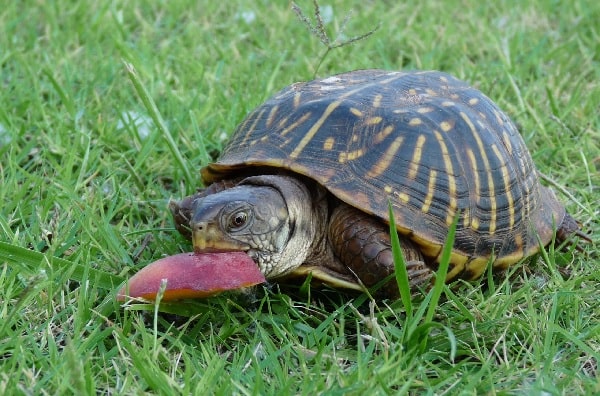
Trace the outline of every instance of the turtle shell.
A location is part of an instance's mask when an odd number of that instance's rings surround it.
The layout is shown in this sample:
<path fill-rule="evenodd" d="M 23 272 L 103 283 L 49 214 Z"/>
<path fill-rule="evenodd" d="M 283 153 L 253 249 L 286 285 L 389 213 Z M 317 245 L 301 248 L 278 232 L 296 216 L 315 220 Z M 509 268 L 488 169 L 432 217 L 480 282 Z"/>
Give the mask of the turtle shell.
<path fill-rule="evenodd" d="M 479 276 L 490 261 L 497 267 L 503 268 L 532 254 L 551 241 L 554 229 L 565 217 L 565 210 L 549 189 L 540 185 L 536 169 L 524 142 L 512 121 L 483 93 L 450 75 L 438 71 L 392 72 L 380 70 L 360 70 L 308 82 L 292 84 L 275 95 L 251 113 L 237 128 L 219 160 L 202 169 L 203 181 L 208 184 L 242 174 L 284 170 L 306 176 L 317 182 L 342 201 L 389 223 L 388 201 L 392 204 L 398 232 L 417 244 L 428 261 L 434 264 L 438 261 L 454 216 L 459 216 L 448 279 L 456 277 L 473 278 Z"/>

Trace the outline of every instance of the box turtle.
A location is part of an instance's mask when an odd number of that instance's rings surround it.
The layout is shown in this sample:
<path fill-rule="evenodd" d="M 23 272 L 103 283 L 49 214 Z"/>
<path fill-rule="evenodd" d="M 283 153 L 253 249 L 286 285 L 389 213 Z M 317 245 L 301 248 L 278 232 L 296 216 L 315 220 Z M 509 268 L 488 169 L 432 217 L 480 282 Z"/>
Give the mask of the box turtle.
<path fill-rule="evenodd" d="M 378 293 L 395 298 L 399 293 L 393 275 L 394 269 L 390 244 L 388 206 L 391 202 L 412 288 L 417 289 L 430 283 L 453 219 L 459 217 L 447 280 L 479 278 L 489 264 L 500 270 L 536 253 L 555 238 L 561 242 L 575 234 L 587 238 L 550 189 L 541 185 L 531 157 L 515 125 L 503 111 L 483 93 L 452 76 L 438 71 L 394 72 L 379 70 L 360 70 L 288 86 L 249 114 L 236 130 L 219 160 L 200 170 L 206 188 L 170 206 L 179 232 L 191 239 L 196 252 L 244 251 L 255 263 L 268 281 L 312 274 L 312 279 L 340 288 L 363 290 L 388 279 Z"/>

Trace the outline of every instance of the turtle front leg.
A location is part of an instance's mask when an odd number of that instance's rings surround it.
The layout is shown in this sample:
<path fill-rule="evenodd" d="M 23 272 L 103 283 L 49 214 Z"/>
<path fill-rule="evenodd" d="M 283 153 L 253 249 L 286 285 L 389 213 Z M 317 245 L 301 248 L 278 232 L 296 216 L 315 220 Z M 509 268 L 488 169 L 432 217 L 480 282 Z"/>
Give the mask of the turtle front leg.
<path fill-rule="evenodd" d="M 371 287 L 395 272 L 389 230 L 388 226 L 369 215 L 350 206 L 343 204 L 334 209 L 329 224 L 329 237 L 334 253 L 342 264 L 346 265 L 360 280 L 366 287 Z M 430 285 L 433 274 L 432 269 L 425 264 L 423 256 L 416 246 L 410 240 L 401 238 L 401 249 L 406 262 L 410 286 L 413 293 Z M 392 279 L 379 290 L 388 297 L 397 298 L 399 294 L 396 280 Z"/>

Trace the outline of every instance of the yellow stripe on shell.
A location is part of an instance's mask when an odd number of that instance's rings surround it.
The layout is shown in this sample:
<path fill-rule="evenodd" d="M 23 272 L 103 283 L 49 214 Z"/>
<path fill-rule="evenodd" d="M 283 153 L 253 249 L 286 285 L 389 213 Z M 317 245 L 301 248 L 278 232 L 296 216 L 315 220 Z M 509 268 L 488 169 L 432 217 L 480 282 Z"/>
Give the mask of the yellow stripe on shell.
<path fill-rule="evenodd" d="M 457 277 L 460 273 L 464 271 L 466 264 L 469 258 L 461 254 L 455 252 L 451 252 L 450 261 L 450 266 L 448 272 L 446 276 L 446 281 L 449 281 Z M 441 250 L 439 254 L 436 258 L 436 262 L 440 262 L 439 261 L 443 252 Z"/>
<path fill-rule="evenodd" d="M 451 130 L 454 126 L 454 121 L 450 120 L 448 121 L 442 121 L 440 124 L 440 128 L 443 130 L 441 131 L 447 132 Z"/>
<path fill-rule="evenodd" d="M 448 149 L 443 136 L 440 132 L 433 130 L 434 134 L 440 146 L 448 180 L 448 185 L 449 205 L 447 209 L 446 223 L 449 225 L 453 222 L 457 207 L 457 198 L 456 179 L 454 175 L 453 165 L 449 155 Z"/>
<path fill-rule="evenodd" d="M 474 153 L 472 149 L 468 148 L 467 151 L 467 157 L 471 166 L 467 169 L 470 169 L 472 173 L 472 179 L 474 183 L 474 191 L 478 201 L 479 201 L 480 194 L 481 190 L 479 174 L 477 166 L 477 162 Z M 478 225 L 478 221 L 476 219 L 470 220 L 470 213 L 467 208 L 464 215 L 464 223 L 463 223 L 465 227 L 471 226 L 472 228 L 477 229 Z M 474 223 L 470 222 L 474 221 Z"/>
<path fill-rule="evenodd" d="M 332 137 L 328 137 L 325 141 L 323 145 L 323 149 L 327 151 L 328 151 L 332 150 L 335 143 L 335 139 Z"/>
<path fill-rule="evenodd" d="M 465 269 L 472 275 L 468 280 L 478 279 L 485 271 L 492 257 L 475 257 L 467 264 Z M 495 266 L 494 264 L 491 265 Z"/>
<path fill-rule="evenodd" d="M 394 126 L 390 125 L 388 125 L 381 131 L 377 133 L 374 137 L 373 141 L 376 145 L 377 144 L 381 143 L 384 139 L 392 133 L 394 129 Z"/>
<path fill-rule="evenodd" d="M 356 89 L 349 91 L 339 96 L 338 99 L 330 103 L 325 110 L 321 116 L 312 126 L 306 133 L 301 140 L 294 150 L 290 153 L 289 157 L 292 159 L 296 159 L 302 151 L 315 135 L 321 128 L 324 123 L 334 110 L 339 107 L 344 100 L 348 97 L 364 89 L 364 86 Z"/>
<path fill-rule="evenodd" d="M 405 137 L 399 136 L 394 140 L 385 152 L 379 161 L 373 165 L 373 166 L 367 173 L 368 177 L 376 178 L 377 177 L 387 170 L 387 169 L 393 162 L 397 153 L 401 146 Z"/>
<path fill-rule="evenodd" d="M 516 246 L 516 248 L 514 249 L 516 253 L 514 254 L 520 254 L 520 258 L 519 256 L 515 261 L 515 262 L 519 260 L 523 257 L 525 253 L 523 248 L 524 244 L 523 238 L 521 234 L 517 233 L 514 238 L 514 242 Z"/>
<path fill-rule="evenodd" d="M 417 138 L 413 154 L 409 167 L 408 178 L 412 180 L 416 178 L 420 164 L 424 145 L 426 141 L 426 136 L 422 134 Z"/>
<path fill-rule="evenodd" d="M 305 122 L 310 118 L 311 114 L 312 113 L 308 112 L 304 114 L 300 117 L 300 118 L 288 126 L 280 132 L 280 136 L 284 136 L 288 134 L 289 132 L 294 130 L 299 126 Z"/>
<path fill-rule="evenodd" d="M 293 102 L 294 109 L 297 109 L 302 101 L 300 101 L 302 93 L 299 91 L 294 95 Z"/>
<path fill-rule="evenodd" d="M 350 107 L 350 112 L 354 115 L 358 117 L 363 117 L 363 112 L 356 108 L 352 107 L 351 109 Z"/>
<path fill-rule="evenodd" d="M 425 237 L 422 237 L 416 234 L 411 234 L 410 239 L 418 245 L 421 251 L 424 256 L 434 258 L 441 254 L 442 250 L 442 245 L 438 243 L 434 243 L 429 239 Z M 407 229 L 405 230 L 408 234 L 411 231 Z M 403 231 L 400 227 L 399 232 Z"/>
<path fill-rule="evenodd" d="M 266 126 L 268 129 L 271 125 L 279 108 L 279 105 L 274 105 L 269 113 L 269 114 L 266 121 Z"/>
<path fill-rule="evenodd" d="M 461 117 L 469 127 L 476 142 L 479 150 L 479 157 L 482 159 L 487 177 L 489 192 L 490 190 L 490 216 L 489 229 L 494 231 L 496 227 L 496 219 L 497 215 L 494 183 L 493 179 L 491 175 L 491 171 L 486 149 L 484 146 L 479 134 L 470 118 L 463 112 L 459 112 Z M 480 223 L 474 223 L 476 219 L 474 217 L 472 224 L 476 230 Z M 480 198 L 480 193 L 478 193 L 476 197 Z M 495 232 L 490 231 L 490 235 Z"/>
<path fill-rule="evenodd" d="M 508 134 L 506 130 L 505 129 L 502 133 L 502 138 L 503 142 L 509 153 L 510 154 L 512 155 L 513 149 L 512 144 L 510 140 L 510 136 Z"/>
<path fill-rule="evenodd" d="M 378 124 L 383 120 L 382 117 L 378 116 L 374 116 L 367 119 L 364 123 L 366 125 L 374 125 Z"/>
<path fill-rule="evenodd" d="M 478 202 L 481 192 L 481 188 L 478 168 L 477 167 L 477 161 L 474 153 L 472 149 L 468 147 L 467 152 L 467 156 L 469 160 L 470 164 L 470 168 L 473 173 L 473 179 L 475 190 L 475 197 L 476 195 Z"/>
<path fill-rule="evenodd" d="M 250 137 L 253 133 L 258 123 L 262 118 L 263 114 L 265 113 L 266 109 L 261 109 L 258 114 L 254 119 L 250 127 L 246 128 L 246 133 L 243 139 L 240 143 L 242 146 L 246 145 Z"/>
<path fill-rule="evenodd" d="M 363 155 L 364 155 L 364 150 L 362 149 L 358 149 L 347 153 L 347 160 L 350 161 L 352 161 L 359 158 Z"/>
<path fill-rule="evenodd" d="M 381 94 L 376 94 L 373 100 L 372 106 L 376 108 L 381 106 L 381 104 L 383 97 Z"/>
<path fill-rule="evenodd" d="M 499 125 L 503 126 L 504 124 L 504 123 L 503 119 L 501 115 L 498 111 L 494 109 L 493 112 Z"/>
<path fill-rule="evenodd" d="M 409 202 L 409 195 L 403 192 L 395 192 L 395 194 L 399 200 L 400 200 L 405 204 Z"/>
<path fill-rule="evenodd" d="M 433 201 L 434 194 L 436 189 L 436 185 L 437 171 L 432 169 L 433 170 L 430 170 L 428 187 L 428 191 L 421 209 L 423 213 L 428 213 L 430 206 Z"/>
<path fill-rule="evenodd" d="M 282 128 L 286 125 L 288 120 L 289 120 L 289 116 L 287 116 L 283 118 L 277 123 L 278 128 Z"/>
<path fill-rule="evenodd" d="M 422 120 L 420 118 L 414 117 L 416 118 L 412 118 L 409 122 L 409 125 L 412 126 L 417 126 L 421 124 L 422 124 Z"/>
<path fill-rule="evenodd" d="M 494 143 L 492 146 L 492 150 L 498 159 L 502 164 L 500 169 L 502 174 L 502 178 L 504 183 L 504 190 L 506 194 L 508 203 L 509 219 L 509 226 L 512 230 L 515 222 L 515 213 L 514 202 L 512 194 L 510 187 L 510 179 L 509 172 L 503 157 L 498 148 Z"/>
<path fill-rule="evenodd" d="M 463 225 L 464 227 L 468 227 L 470 223 L 470 208 L 466 207 L 468 208 L 464 208 L 462 212 L 463 220 Z"/>

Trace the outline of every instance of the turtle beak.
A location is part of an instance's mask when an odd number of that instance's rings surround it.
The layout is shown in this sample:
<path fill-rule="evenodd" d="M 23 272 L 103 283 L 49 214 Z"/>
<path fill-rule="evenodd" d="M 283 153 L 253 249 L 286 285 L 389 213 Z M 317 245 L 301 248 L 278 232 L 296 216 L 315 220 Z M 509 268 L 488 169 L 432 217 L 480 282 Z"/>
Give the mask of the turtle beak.
<path fill-rule="evenodd" d="M 195 253 L 209 252 L 232 251 L 247 251 L 250 247 L 246 244 L 232 238 L 222 232 L 218 224 L 213 221 L 191 221 L 192 237 L 192 241 Z"/>

